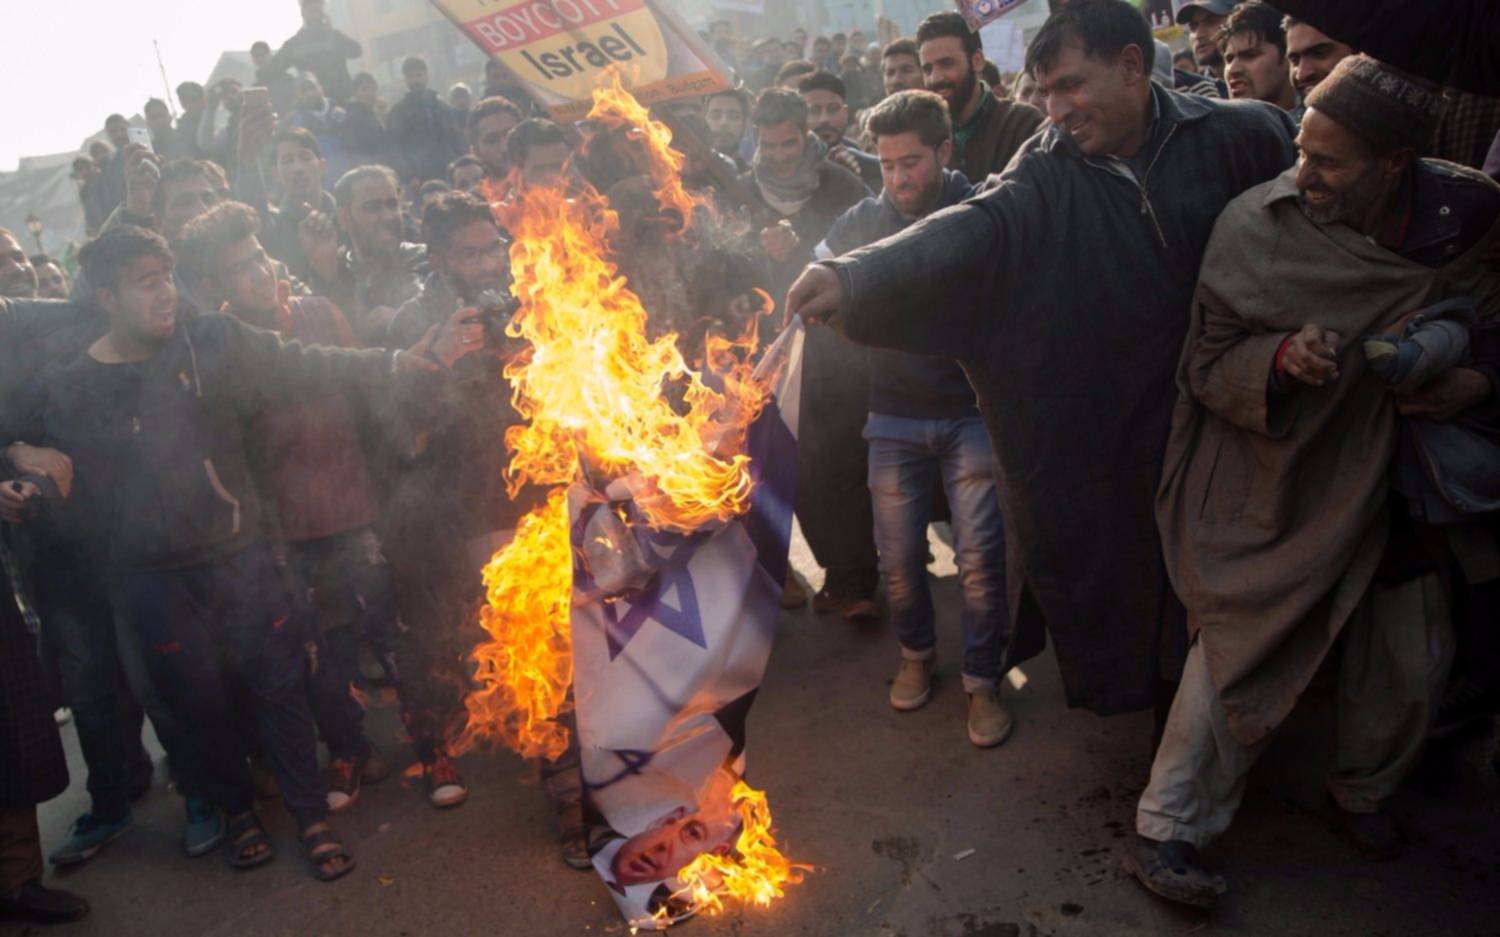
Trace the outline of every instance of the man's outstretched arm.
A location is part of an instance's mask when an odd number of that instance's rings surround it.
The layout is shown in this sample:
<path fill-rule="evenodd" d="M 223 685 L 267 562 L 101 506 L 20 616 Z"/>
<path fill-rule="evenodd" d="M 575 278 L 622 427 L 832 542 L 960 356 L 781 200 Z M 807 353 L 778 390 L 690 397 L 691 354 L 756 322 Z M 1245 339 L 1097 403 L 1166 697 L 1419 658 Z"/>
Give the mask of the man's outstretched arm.
<path fill-rule="evenodd" d="M 1003 314 L 1004 296 L 998 287 L 1010 271 L 1024 268 L 1018 253 L 1032 239 L 1019 237 L 1020 230 L 1039 236 L 1046 219 L 1032 185 L 1013 178 L 973 200 L 932 215 L 893 236 L 843 256 L 809 266 L 788 291 L 786 316 L 801 315 L 806 321 L 824 322 L 859 344 L 951 358 L 963 358 L 974 354 L 989 321 Z"/>

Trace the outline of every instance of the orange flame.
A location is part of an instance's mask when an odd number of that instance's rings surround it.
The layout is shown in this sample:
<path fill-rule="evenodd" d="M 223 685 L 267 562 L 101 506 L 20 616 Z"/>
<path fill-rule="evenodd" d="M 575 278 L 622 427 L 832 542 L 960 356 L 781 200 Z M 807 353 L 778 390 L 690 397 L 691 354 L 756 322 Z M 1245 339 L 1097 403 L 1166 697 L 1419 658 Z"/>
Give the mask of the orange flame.
<path fill-rule="evenodd" d="M 626 478 L 645 521 L 655 528 L 688 531 L 729 520 L 747 510 L 752 487 L 743 435 L 769 398 L 768 385 L 754 376 L 749 362 L 758 344 L 754 327 L 735 339 L 712 335 L 706 340 L 705 367 L 717 377 L 711 383 L 687 364 L 672 334 L 648 340 L 647 313 L 608 255 L 620 222 L 598 192 L 511 186 L 495 209 L 511 236 L 512 295 L 520 302 L 507 333 L 529 344 L 505 369 L 516 409 L 527 421 L 506 434 L 512 457 L 506 476 L 513 495 L 527 483 L 554 487 L 545 503 L 522 520 L 511 543 L 498 551 L 483 570 L 488 599 L 480 617 L 490 639 L 473 651 L 481 687 L 467 697 L 468 724 L 452 746 L 459 753 L 482 741 L 499 742 L 525 756 L 556 758 L 566 750 L 569 731 L 555 720 L 565 710 L 573 676 L 570 619 L 573 563 L 566 486 L 585 478 L 596 488 Z M 745 820 L 736 858 L 693 866 L 692 895 L 717 908 L 727 896 L 768 904 L 797 873 L 776 849 L 764 796 L 740 784 L 732 795 Z M 658 204 L 690 223 L 701 202 L 682 185 L 683 156 L 670 148 L 671 134 L 611 77 L 595 94 L 590 118 L 613 130 L 624 129 L 638 169 L 649 178 Z"/>
<path fill-rule="evenodd" d="M 734 808 L 739 811 L 743 825 L 732 855 L 701 854 L 677 874 L 683 886 L 676 896 L 688 898 L 698 910 L 711 914 L 723 912 L 725 898 L 765 908 L 784 895 L 785 886 L 799 883 L 810 867 L 789 862 L 778 849 L 771 825 L 772 819 L 765 793 L 753 789 L 741 779 L 735 782 L 731 797 Z"/>
<path fill-rule="evenodd" d="M 567 749 L 568 729 L 554 720 L 562 712 L 573 676 L 569 616 L 572 582 L 572 564 L 566 491 L 559 487 L 550 494 L 546 504 L 522 518 L 513 540 L 494 555 L 482 573 L 488 601 L 481 609 L 481 623 L 493 639 L 476 647 L 471 656 L 476 663 L 479 688 L 465 698 L 469 716 L 464 732 L 451 746 L 455 752 L 465 751 L 481 740 L 501 743 L 527 757 L 557 758 Z"/>

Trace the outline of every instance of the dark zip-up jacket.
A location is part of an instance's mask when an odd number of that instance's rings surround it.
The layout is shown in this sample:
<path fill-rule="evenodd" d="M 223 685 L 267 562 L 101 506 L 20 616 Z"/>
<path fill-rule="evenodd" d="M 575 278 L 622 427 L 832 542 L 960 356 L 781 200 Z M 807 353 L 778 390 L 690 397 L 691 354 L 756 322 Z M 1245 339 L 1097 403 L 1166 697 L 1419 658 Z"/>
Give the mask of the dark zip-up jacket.
<path fill-rule="evenodd" d="M 978 411 L 974 391 L 959 365 L 951 359 L 871 347 L 869 351 L 870 375 L 869 411 L 873 413 L 916 419 L 947 419 L 976 416 Z M 841 255 L 898 232 L 913 223 L 900 213 L 886 193 L 859 202 L 838 218 L 824 242 L 829 256 Z M 973 187 L 962 173 L 946 169 L 936 211 L 959 203 L 973 193 Z"/>
<path fill-rule="evenodd" d="M 1176 391 L 1174 375 L 1185 337 L 1198 270 L 1215 220 L 1233 197 L 1289 168 L 1294 158 L 1291 123 L 1284 113 L 1261 102 L 1220 102 L 1152 86 L 1156 123 L 1146 150 L 1130 161 L 1086 157 L 1067 133 L 1054 126 L 1027 141 L 1006 170 L 975 198 L 932 215 L 886 240 L 826 263 L 840 273 L 848 301 L 832 323 L 858 343 L 958 359 L 972 381 L 999 463 L 1015 632 L 1007 667 L 1041 651 L 1045 625 L 1052 638 L 1070 703 L 1107 714 L 1152 706 L 1159 675 L 1175 676 L 1185 649 L 1185 616 L 1167 581 L 1155 519 L 1155 499 Z"/>
<path fill-rule="evenodd" d="M 178 568 L 219 562 L 253 542 L 261 534 L 261 513 L 247 458 L 244 420 L 282 402 L 298 401 L 385 381 L 392 370 L 390 352 L 302 345 L 218 313 L 206 315 L 180 315 L 174 335 L 156 355 L 138 364 L 101 364 L 85 352 L 48 368 L 37 405 L 42 442 L 71 456 L 75 466 L 75 487 L 68 506 L 74 518 L 110 543 L 113 560 L 125 568 Z"/>

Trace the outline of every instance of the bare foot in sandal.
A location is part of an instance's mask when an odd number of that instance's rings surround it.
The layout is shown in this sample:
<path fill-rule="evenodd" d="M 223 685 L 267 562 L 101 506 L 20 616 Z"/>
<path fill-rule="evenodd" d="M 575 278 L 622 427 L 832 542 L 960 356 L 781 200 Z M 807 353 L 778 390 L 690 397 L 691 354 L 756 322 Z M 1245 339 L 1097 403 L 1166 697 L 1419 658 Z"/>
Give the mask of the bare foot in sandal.
<path fill-rule="evenodd" d="M 319 821 L 299 832 L 299 841 L 317 879 L 326 882 L 338 879 L 353 869 L 355 865 L 354 857 L 327 821 Z"/>
<path fill-rule="evenodd" d="M 256 814 L 252 810 L 229 818 L 225 838 L 229 851 L 228 862 L 234 868 L 243 870 L 261 865 L 274 857 L 274 851 Z"/>

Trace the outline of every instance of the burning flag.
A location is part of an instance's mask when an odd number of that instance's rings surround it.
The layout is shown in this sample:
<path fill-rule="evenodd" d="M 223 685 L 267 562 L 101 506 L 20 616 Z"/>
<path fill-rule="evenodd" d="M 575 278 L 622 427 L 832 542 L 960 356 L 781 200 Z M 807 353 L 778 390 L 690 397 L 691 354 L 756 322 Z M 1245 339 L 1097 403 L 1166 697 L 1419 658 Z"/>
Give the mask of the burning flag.
<path fill-rule="evenodd" d="M 752 370 L 755 334 L 708 337 L 703 371 L 690 368 L 672 334 L 649 339 L 647 312 L 610 257 L 620 222 L 601 195 L 546 188 L 517 192 L 496 208 L 511 235 L 512 292 L 519 305 L 507 332 L 527 345 L 505 370 L 525 424 L 508 433 L 512 491 L 527 483 L 553 487 L 546 504 L 529 514 L 483 572 L 489 600 L 480 614 L 491 639 L 473 651 L 481 687 L 468 698 L 469 720 L 456 748 L 496 740 L 528 757 L 558 758 L 570 745 L 568 729 L 558 721 L 573 686 L 592 859 L 632 926 L 656 928 L 733 897 L 765 905 L 799 873 L 776 849 L 765 797 L 743 783 L 745 719 L 769 657 L 786 570 L 794 491 L 802 338 L 800 327 L 783 333 Z M 681 183 L 682 156 L 670 148 L 670 134 L 615 82 L 597 90 L 591 118 L 627 138 L 659 208 L 688 226 L 704 207 Z"/>

